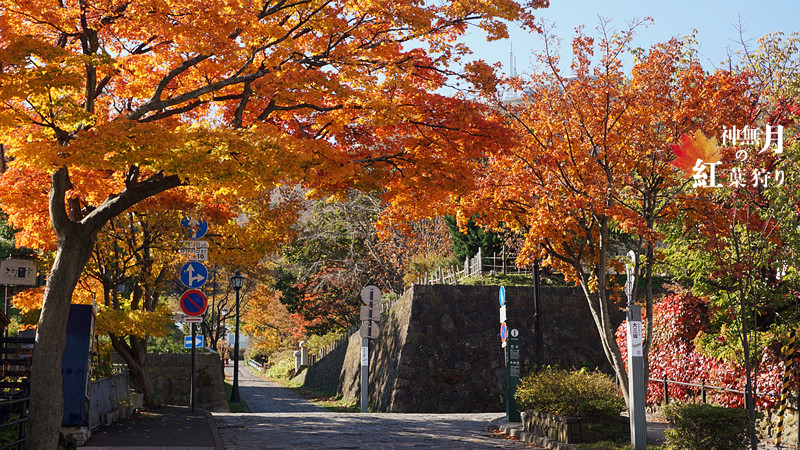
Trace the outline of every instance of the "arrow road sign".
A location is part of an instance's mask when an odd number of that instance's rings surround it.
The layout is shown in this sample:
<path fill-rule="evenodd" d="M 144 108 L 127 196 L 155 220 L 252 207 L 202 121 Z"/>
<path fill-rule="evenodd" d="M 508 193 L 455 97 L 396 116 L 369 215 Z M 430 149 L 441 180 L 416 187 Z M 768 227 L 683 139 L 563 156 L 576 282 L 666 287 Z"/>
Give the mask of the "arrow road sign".
<path fill-rule="evenodd" d="M 504 306 L 505 302 L 505 299 L 506 295 L 504 286 L 501 286 L 499 290 L 499 300 L 500 306 Z"/>
<path fill-rule="evenodd" d="M 204 343 L 204 340 L 203 335 L 196 335 L 195 344 L 195 348 L 203 347 Z M 188 349 L 192 347 L 191 336 L 185 336 L 184 339 L 184 349 Z"/>
<path fill-rule="evenodd" d="M 205 236 L 208 230 L 208 222 L 197 219 L 184 218 L 180 221 L 180 225 L 185 228 L 189 229 L 191 239 L 199 239 Z"/>
<path fill-rule="evenodd" d="M 180 280 L 187 288 L 198 288 L 204 285 L 208 277 L 208 272 L 206 267 L 200 262 L 194 261 L 190 261 L 182 266 L 180 273 Z"/>
<path fill-rule="evenodd" d="M 207 307 L 207 297 L 203 292 L 197 289 L 190 289 L 183 293 L 180 299 L 180 305 L 183 312 L 188 315 L 194 317 L 202 315 L 205 311 Z"/>

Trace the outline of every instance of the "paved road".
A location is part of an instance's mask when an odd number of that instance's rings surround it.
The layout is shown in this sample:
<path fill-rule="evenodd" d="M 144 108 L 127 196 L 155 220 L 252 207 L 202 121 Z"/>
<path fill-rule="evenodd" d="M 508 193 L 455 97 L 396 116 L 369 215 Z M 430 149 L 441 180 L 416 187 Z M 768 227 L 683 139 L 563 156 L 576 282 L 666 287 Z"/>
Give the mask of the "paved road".
<path fill-rule="evenodd" d="M 213 413 L 225 449 L 267 449 L 301 448 L 374 449 L 378 445 L 384 448 L 434 448 L 457 449 L 513 448 L 531 448 L 530 445 L 495 437 L 487 429 L 489 422 L 503 415 L 500 413 L 460 414 L 331 413 L 299 398 L 291 392 L 263 379 L 246 367 L 240 369 L 240 394 L 252 412 L 248 414 Z M 226 373 L 230 374 L 232 368 L 228 367 Z"/>
<path fill-rule="evenodd" d="M 249 368 L 239 366 L 239 391 L 241 399 L 247 403 L 248 408 L 251 413 L 296 412 L 325 412 L 328 411 L 299 397 L 295 393 L 261 377 Z M 226 378 L 232 379 L 233 368 L 232 364 L 225 367 Z"/>

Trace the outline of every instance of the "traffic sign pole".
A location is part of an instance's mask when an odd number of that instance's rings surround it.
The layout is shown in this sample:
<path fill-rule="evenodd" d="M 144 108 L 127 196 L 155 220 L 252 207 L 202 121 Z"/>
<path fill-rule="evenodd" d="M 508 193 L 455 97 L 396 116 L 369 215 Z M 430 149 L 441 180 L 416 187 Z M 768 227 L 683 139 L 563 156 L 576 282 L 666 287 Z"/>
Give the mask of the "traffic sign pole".
<path fill-rule="evenodd" d="M 192 322 L 191 327 L 192 343 L 191 350 L 191 374 L 190 395 L 191 411 L 195 413 L 196 405 L 196 340 L 196 323 Z"/>
<path fill-rule="evenodd" d="M 364 413 L 368 412 L 368 387 L 369 365 L 369 339 L 377 337 L 378 327 L 377 323 L 373 324 L 374 321 L 378 319 L 373 308 L 376 294 L 380 299 L 380 289 L 374 286 L 366 286 L 361 293 L 362 302 L 366 304 L 366 314 L 361 314 L 367 316 L 366 324 L 362 324 L 361 331 L 362 340 L 361 345 L 361 394 L 360 411 Z M 375 334 L 373 336 L 373 329 Z"/>
<path fill-rule="evenodd" d="M 360 411 L 364 413 L 368 412 L 368 385 L 369 363 L 369 336 L 371 336 L 372 320 L 368 320 L 368 328 L 367 337 L 362 337 L 361 350 L 361 400 Z M 372 317 L 373 303 L 373 291 L 369 289 L 369 298 L 368 305 L 370 319 Z"/>

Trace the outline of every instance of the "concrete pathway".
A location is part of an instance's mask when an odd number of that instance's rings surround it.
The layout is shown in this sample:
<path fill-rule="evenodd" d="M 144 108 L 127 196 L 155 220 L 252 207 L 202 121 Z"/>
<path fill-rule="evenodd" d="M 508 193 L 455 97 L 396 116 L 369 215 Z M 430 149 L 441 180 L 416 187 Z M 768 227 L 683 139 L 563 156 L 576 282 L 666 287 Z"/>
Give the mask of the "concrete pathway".
<path fill-rule="evenodd" d="M 500 413 L 459 414 L 331 413 L 298 397 L 292 392 L 262 378 L 246 367 L 240 367 L 240 395 L 250 409 L 252 413 L 213 413 L 224 447 L 230 449 L 334 448 L 340 449 L 407 448 L 483 449 L 488 448 L 531 448 L 531 444 L 526 444 L 497 437 L 487 430 L 488 423 L 504 415 Z M 231 375 L 232 367 L 226 367 L 226 374 Z"/>
<path fill-rule="evenodd" d="M 247 405 L 250 413 L 293 412 L 326 412 L 327 410 L 303 399 L 290 390 L 286 389 L 275 383 L 265 379 L 257 374 L 251 368 L 239 365 L 239 393 L 241 398 Z M 225 375 L 228 380 L 232 380 L 233 367 L 230 363 L 225 369 Z"/>

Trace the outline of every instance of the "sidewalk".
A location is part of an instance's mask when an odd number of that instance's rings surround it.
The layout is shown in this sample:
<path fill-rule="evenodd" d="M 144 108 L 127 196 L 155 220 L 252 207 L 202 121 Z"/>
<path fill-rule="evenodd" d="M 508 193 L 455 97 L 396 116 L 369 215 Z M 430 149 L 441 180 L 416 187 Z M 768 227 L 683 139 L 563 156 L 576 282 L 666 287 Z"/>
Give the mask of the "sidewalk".
<path fill-rule="evenodd" d="M 99 450 L 103 449 L 128 450 L 223 450 L 217 429 L 210 414 L 202 410 L 192 413 L 187 406 L 166 406 L 156 410 L 139 412 L 132 416 L 108 426 L 101 427 L 94 431 L 86 444 L 77 448 L 84 450 Z"/>

